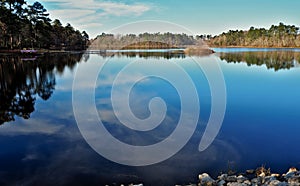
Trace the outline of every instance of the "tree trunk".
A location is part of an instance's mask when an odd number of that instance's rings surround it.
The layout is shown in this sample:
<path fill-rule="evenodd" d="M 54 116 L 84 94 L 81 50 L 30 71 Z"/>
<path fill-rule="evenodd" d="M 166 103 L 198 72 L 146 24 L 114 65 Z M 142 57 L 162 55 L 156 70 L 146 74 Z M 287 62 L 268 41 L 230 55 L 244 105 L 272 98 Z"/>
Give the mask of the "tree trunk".
<path fill-rule="evenodd" d="M 10 35 L 10 45 L 11 51 L 13 48 L 13 37 L 11 33 Z"/>
<path fill-rule="evenodd" d="M 18 40 L 18 48 L 22 49 L 21 35 L 19 33 Z"/>

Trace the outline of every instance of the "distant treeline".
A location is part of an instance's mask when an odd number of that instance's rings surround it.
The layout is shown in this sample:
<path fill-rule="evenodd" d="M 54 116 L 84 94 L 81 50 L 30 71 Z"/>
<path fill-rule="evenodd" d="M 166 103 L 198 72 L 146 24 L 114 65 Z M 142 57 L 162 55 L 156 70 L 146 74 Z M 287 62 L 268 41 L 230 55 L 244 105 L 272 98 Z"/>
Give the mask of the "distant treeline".
<path fill-rule="evenodd" d="M 37 2 L 33 3 L 32 5 L 28 5 L 25 0 L 0 0 L 0 49 L 4 50 L 11 49 L 36 48 L 53 49 L 78 50 L 86 49 L 89 38 L 88 34 L 84 30 L 82 33 L 78 30 L 76 30 L 69 24 L 63 27 L 61 23 L 57 18 L 52 22 L 47 11 L 41 3 Z"/>
<path fill-rule="evenodd" d="M 141 42 L 130 44 L 122 48 L 123 49 L 159 49 L 157 48 L 161 49 L 164 49 L 177 48 L 177 47 L 161 42 L 146 41 L 142 41 L 144 42 Z"/>
<path fill-rule="evenodd" d="M 134 34 L 120 35 L 107 34 L 103 33 L 96 38 L 91 44 L 91 49 L 115 49 L 130 48 L 130 46 L 134 46 L 138 48 L 138 44 L 144 46 L 145 42 L 149 48 L 156 48 L 168 46 L 172 48 L 177 47 L 183 47 L 191 45 L 206 46 L 201 36 L 190 36 L 184 33 L 180 34 L 176 34 L 168 32 L 166 33 L 143 33 L 138 35 Z M 157 46 L 148 46 L 151 43 Z M 164 45 L 161 44 L 164 43 Z"/>
<path fill-rule="evenodd" d="M 210 38 L 209 42 L 210 46 L 220 47 L 231 46 L 259 47 L 300 47 L 300 37 L 299 28 L 294 25 L 286 25 L 280 22 L 279 25 L 272 25 L 269 29 L 261 28 L 257 28 L 251 27 L 248 31 L 236 30 L 230 30 L 229 32 Z"/>

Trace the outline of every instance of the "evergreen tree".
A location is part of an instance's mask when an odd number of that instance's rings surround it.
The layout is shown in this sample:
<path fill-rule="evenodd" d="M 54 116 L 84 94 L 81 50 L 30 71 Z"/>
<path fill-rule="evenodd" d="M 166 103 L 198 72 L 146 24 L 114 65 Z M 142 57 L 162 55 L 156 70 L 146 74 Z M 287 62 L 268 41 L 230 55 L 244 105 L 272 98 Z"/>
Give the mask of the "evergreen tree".
<path fill-rule="evenodd" d="M 82 33 L 76 30 L 69 24 L 64 27 L 58 19 L 54 20 L 52 24 L 46 9 L 40 2 L 36 2 L 31 5 L 27 5 L 26 0 L 0 0 L 0 49 L 11 49 L 34 48 L 41 48 L 48 49 L 52 48 L 57 49 L 61 49 L 67 45 L 66 49 L 75 50 L 73 49 L 81 50 L 86 49 L 89 37 L 86 32 Z"/>

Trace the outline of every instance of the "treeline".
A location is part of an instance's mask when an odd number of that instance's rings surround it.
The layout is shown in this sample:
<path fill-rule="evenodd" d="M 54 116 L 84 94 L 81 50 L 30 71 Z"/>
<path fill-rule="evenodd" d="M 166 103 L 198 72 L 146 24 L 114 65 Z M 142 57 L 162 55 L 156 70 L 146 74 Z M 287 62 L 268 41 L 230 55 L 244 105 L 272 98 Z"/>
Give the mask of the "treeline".
<path fill-rule="evenodd" d="M 209 42 L 210 46 L 220 47 L 233 46 L 257 47 L 300 47 L 300 37 L 299 28 L 294 25 L 286 25 L 280 22 L 279 25 L 272 25 L 269 29 L 261 28 L 257 28 L 251 27 L 248 31 L 236 30 L 230 30 L 229 32 L 210 38 Z"/>
<path fill-rule="evenodd" d="M 204 46 L 205 44 L 202 39 L 201 36 L 190 36 L 186 34 L 182 33 L 183 34 L 176 34 L 168 32 L 166 33 L 144 33 L 136 35 L 137 34 L 117 35 L 101 33 L 103 34 L 98 36 L 97 37 L 91 44 L 91 49 L 97 50 L 102 49 L 118 49 L 127 48 L 127 46 L 136 45 L 140 43 L 147 43 L 152 42 L 152 43 L 157 45 L 159 42 L 159 44 L 163 43 L 171 47 L 171 48 L 178 47 L 184 47 L 190 45 L 195 45 Z M 155 46 L 149 46 L 149 48 L 153 48 Z"/>
<path fill-rule="evenodd" d="M 52 22 L 46 9 L 41 3 L 37 2 L 33 3 L 32 5 L 28 5 L 25 0 L 0 0 L 0 49 L 5 50 L 29 48 L 57 49 L 72 50 L 81 50 L 86 48 L 89 38 L 88 34 L 85 31 L 81 32 L 79 30 L 75 30 L 70 24 L 63 26 L 60 21 L 56 19 Z"/>

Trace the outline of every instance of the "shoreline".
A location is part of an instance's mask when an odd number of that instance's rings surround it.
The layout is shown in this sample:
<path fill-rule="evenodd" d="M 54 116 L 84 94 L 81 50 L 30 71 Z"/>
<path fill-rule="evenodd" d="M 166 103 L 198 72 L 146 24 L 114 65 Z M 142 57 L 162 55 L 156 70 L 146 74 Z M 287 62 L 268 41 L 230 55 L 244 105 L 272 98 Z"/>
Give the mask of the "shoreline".
<path fill-rule="evenodd" d="M 300 184 L 300 172 L 296 167 L 291 167 L 287 172 L 282 174 L 276 173 L 271 172 L 270 168 L 267 169 L 263 166 L 256 169 L 245 170 L 247 171 L 243 173 L 220 173 L 215 180 L 207 173 L 202 173 L 198 175 L 197 183 L 193 183 L 175 184 L 175 186 L 255 186 L 260 185 L 269 186 L 267 185 L 276 186 L 290 186 L 288 185 L 299 186 Z M 119 184 L 122 186 L 128 185 L 129 186 L 143 186 L 148 184 L 140 183 Z"/>
<path fill-rule="evenodd" d="M 198 176 L 199 185 L 213 185 L 211 186 L 218 185 L 225 185 L 236 186 L 240 185 L 244 186 L 257 185 L 271 185 L 275 186 L 276 185 L 280 186 L 295 185 L 300 185 L 300 172 L 297 168 L 293 167 L 290 168 L 287 173 L 282 174 L 276 173 L 272 173 L 269 167 L 267 170 L 266 168 L 262 166 L 255 169 L 248 170 L 244 173 L 236 174 L 221 174 L 215 179 L 211 178 L 208 173 L 203 173 Z"/>
<path fill-rule="evenodd" d="M 14 49 L 12 50 L 0 50 L 0 54 L 10 54 L 27 55 L 39 55 L 47 53 L 51 54 L 52 53 L 83 53 L 87 50 L 72 50 L 68 51 L 64 50 L 58 50 L 42 49 L 37 49 L 36 52 L 23 53 L 22 54 L 21 49 Z"/>
<path fill-rule="evenodd" d="M 179 48 L 151 48 L 148 50 L 155 49 L 153 50 L 158 49 L 182 49 L 183 53 L 189 53 L 189 52 L 193 53 L 197 53 L 197 50 L 202 51 L 212 50 L 214 48 L 222 48 L 220 49 L 227 48 L 232 48 L 232 49 L 236 48 L 238 49 L 242 48 L 259 49 L 300 49 L 300 47 L 264 47 L 244 46 L 207 46 L 210 48 L 198 48 L 196 45 L 194 46 Z M 36 52 L 28 53 L 23 53 L 22 54 L 21 49 L 14 49 L 12 50 L 0 50 L 0 54 L 13 54 L 32 55 L 36 54 L 53 53 L 75 53 L 73 52 L 79 53 L 83 53 L 87 51 L 89 51 L 89 49 L 83 50 L 61 50 L 41 49 L 37 49 Z M 98 51 L 106 51 L 113 50 L 115 49 L 103 49 L 99 50 L 95 50 Z M 140 48 L 136 47 L 138 48 L 130 48 L 130 50 L 139 50 Z M 115 50 L 120 50 L 121 49 L 117 49 Z"/>

